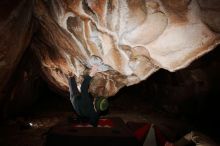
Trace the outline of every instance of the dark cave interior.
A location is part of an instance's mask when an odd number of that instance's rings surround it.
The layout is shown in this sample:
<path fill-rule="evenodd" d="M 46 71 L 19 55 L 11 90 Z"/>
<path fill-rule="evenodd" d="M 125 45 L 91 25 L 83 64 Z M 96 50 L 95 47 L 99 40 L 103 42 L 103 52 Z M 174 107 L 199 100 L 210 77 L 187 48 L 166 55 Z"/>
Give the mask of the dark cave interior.
<path fill-rule="evenodd" d="M 0 146 L 34 146 L 77 145 L 134 146 L 138 145 L 151 146 L 215 146 L 220 145 L 220 120 L 219 116 L 220 106 L 220 29 L 220 9 L 219 0 L 178 0 L 130 0 L 124 1 L 82 0 L 1 0 L 0 5 L 0 110 Z M 92 93 L 100 93 L 109 100 L 109 107 L 98 122 L 98 127 L 93 127 L 87 123 L 80 122 L 70 100 L 68 90 L 68 78 L 70 73 L 77 76 L 78 86 L 81 82 L 82 76 L 92 70 L 93 66 L 89 63 L 94 56 L 100 59 L 106 70 L 101 70 L 96 75 L 97 79 Z M 185 141 L 189 137 L 189 143 Z M 95 105 L 91 104 L 94 109 Z"/>
<path fill-rule="evenodd" d="M 191 130 L 199 131 L 211 137 L 219 143 L 220 128 L 218 115 L 220 110 L 220 89 L 219 91 L 220 83 L 220 49 L 219 45 L 216 49 L 197 60 L 188 67 L 184 69 L 172 73 L 161 69 L 146 80 L 138 84 L 129 87 L 125 87 L 118 92 L 115 96 L 110 98 L 110 108 L 104 117 L 121 117 L 125 123 L 130 121 L 141 122 L 147 122 L 156 124 L 170 141 L 175 141 Z M 39 71 L 30 67 L 38 64 L 33 55 L 31 62 L 27 61 L 25 56 L 30 56 L 32 51 L 27 51 L 24 56 L 19 65 L 13 79 L 13 91 L 15 96 L 19 95 L 22 100 L 18 98 L 6 102 L 5 113 L 5 119 L 2 120 L 0 145 L 14 145 L 15 143 L 19 145 L 43 145 L 45 140 L 41 135 L 51 127 L 62 121 L 66 120 L 73 115 L 73 109 L 69 101 L 68 95 L 58 92 L 51 88 L 41 77 Z M 27 128 L 25 125 L 31 122 L 36 124 L 36 128 Z M 24 72 L 31 72 L 31 78 L 27 79 Z M 19 83 L 17 87 L 15 83 Z"/>

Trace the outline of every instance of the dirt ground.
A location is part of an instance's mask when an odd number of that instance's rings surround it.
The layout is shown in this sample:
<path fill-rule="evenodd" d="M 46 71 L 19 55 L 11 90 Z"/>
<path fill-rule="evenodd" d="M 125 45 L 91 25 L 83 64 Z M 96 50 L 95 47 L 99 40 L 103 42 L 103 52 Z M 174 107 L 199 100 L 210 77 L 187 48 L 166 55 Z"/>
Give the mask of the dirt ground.
<path fill-rule="evenodd" d="M 68 121 L 68 119 L 75 116 L 71 106 L 68 100 L 64 100 L 61 98 L 54 99 L 51 103 L 49 99 L 39 101 L 29 112 L 19 114 L 11 116 L 8 120 L 1 124 L 0 131 L 0 146 L 13 146 L 15 145 L 20 146 L 40 146 L 44 145 L 47 132 L 51 127 L 61 122 Z M 188 120 L 181 116 L 175 113 L 176 108 L 168 110 L 174 110 L 174 113 L 170 113 L 162 108 L 160 109 L 154 106 L 151 102 L 136 100 L 123 102 L 123 97 L 118 99 L 114 99 L 110 101 L 110 108 L 108 112 L 102 117 L 120 117 L 125 122 L 145 122 L 152 123 L 160 128 L 162 132 L 170 141 L 174 141 L 179 138 L 186 133 L 194 129 L 193 125 Z"/>

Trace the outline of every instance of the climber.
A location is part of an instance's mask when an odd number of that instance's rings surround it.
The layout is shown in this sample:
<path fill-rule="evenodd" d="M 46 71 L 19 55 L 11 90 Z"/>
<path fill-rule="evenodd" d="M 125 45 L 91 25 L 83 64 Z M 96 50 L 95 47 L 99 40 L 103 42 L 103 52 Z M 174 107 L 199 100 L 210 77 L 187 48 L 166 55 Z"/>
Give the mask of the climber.
<path fill-rule="evenodd" d="M 77 114 L 77 118 L 80 120 L 85 120 L 89 122 L 92 125 L 96 127 L 97 125 L 98 120 L 100 116 L 101 112 L 105 111 L 108 107 L 108 101 L 106 98 L 102 97 L 92 97 L 90 93 L 88 92 L 89 86 L 93 76 L 94 76 L 98 69 L 98 67 L 97 65 L 93 65 L 91 70 L 90 71 L 89 75 L 85 75 L 84 78 L 84 80 L 81 86 L 81 94 L 78 90 L 77 85 L 75 79 L 76 78 L 72 76 L 68 78 L 69 87 L 70 95 L 70 99 L 74 109 L 75 110 Z"/>

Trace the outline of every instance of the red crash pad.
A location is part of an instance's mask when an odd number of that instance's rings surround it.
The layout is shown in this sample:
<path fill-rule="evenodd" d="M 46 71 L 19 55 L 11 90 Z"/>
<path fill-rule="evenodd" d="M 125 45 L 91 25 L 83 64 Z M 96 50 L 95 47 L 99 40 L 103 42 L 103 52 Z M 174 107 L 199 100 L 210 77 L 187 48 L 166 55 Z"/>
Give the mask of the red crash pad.
<path fill-rule="evenodd" d="M 139 144 L 131 131 L 127 128 L 125 123 L 119 118 L 109 118 L 105 119 L 100 119 L 97 127 L 92 127 L 91 125 L 84 123 L 68 123 L 57 125 L 50 130 L 48 134 L 46 142 L 46 146 L 70 146 L 68 145 L 75 146 L 83 146 L 81 145 L 94 146 L 138 146 Z"/>

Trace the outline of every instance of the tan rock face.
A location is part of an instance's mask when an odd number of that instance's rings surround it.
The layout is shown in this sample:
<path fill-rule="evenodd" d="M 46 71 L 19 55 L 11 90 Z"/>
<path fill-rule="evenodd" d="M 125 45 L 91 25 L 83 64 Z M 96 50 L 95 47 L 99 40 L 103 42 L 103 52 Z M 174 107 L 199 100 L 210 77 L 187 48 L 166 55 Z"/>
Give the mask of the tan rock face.
<path fill-rule="evenodd" d="M 160 68 L 166 69 L 170 71 L 175 71 L 185 67 L 197 58 L 213 49 L 220 41 L 219 33 L 220 31 L 220 2 L 216 0 L 131 0 L 126 1 L 118 0 L 36 0 L 32 10 L 35 22 L 37 22 L 38 28 L 31 42 L 31 47 L 36 54 L 41 64 L 41 69 L 48 82 L 55 88 L 64 91 L 68 91 L 67 82 L 67 76 L 70 72 L 77 76 L 79 86 L 82 81 L 82 75 L 86 73 L 97 60 L 101 60 L 99 71 L 95 76 L 90 87 L 90 91 L 96 95 L 109 97 L 117 93 L 120 88 L 138 83 L 148 77 Z M 7 68 L 11 69 L 14 63 L 5 62 L 10 56 L 2 56 L 1 52 L 0 61 L 0 66 L 1 70 Z M 1 50 L 7 53 L 16 48 L 9 43 L 5 43 L 9 46 L 2 49 Z M 18 57 L 24 47 L 20 47 L 14 57 Z M 6 73 L 1 73 L 0 78 L 4 78 Z M 10 27 L 0 28 L 6 30 Z M 0 46 L 6 46 L 2 42 Z M 29 19 L 22 23 L 26 24 Z M 26 34 L 31 31 L 25 30 Z M 18 40 L 24 44 L 25 41 Z M 13 34 L 11 31 L 7 33 Z"/>

